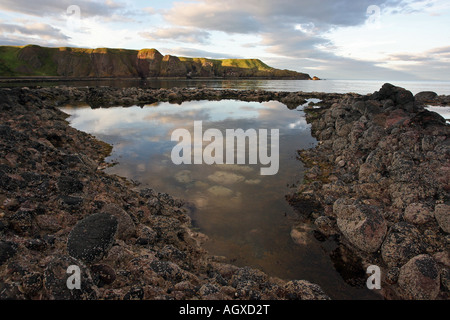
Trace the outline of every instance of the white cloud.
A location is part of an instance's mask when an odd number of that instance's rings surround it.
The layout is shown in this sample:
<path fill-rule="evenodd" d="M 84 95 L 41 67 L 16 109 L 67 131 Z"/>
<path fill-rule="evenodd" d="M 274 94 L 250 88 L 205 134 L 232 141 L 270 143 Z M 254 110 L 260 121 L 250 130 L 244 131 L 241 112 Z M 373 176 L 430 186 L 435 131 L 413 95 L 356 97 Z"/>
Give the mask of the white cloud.
<path fill-rule="evenodd" d="M 207 31 L 195 28 L 183 27 L 175 27 L 171 28 L 159 28 L 152 31 L 140 32 L 139 35 L 147 39 L 157 41 L 173 40 L 174 41 L 192 43 L 205 43 L 209 41 L 210 35 Z"/>
<path fill-rule="evenodd" d="M 82 47 L 124 47 L 132 49 L 154 47 L 168 54 L 196 57 L 225 58 L 259 58 L 274 67 L 299 71 L 316 70 L 320 78 L 416 78 L 443 79 L 448 78 L 448 52 L 432 52 L 450 45 L 450 39 L 442 35 L 450 34 L 448 19 L 450 15 L 450 1 L 443 0 L 323 0 L 319 3 L 315 0 L 238 0 L 221 1 L 217 0 L 132 2 L 127 0 L 86 1 L 56 0 L 0 0 L 0 44 L 19 45 L 30 43 L 53 46 L 58 45 L 68 45 Z M 73 4 L 79 5 L 81 12 L 78 28 L 70 28 L 67 23 L 67 7 Z M 380 7 L 379 25 L 369 25 L 367 10 L 370 5 Z"/>

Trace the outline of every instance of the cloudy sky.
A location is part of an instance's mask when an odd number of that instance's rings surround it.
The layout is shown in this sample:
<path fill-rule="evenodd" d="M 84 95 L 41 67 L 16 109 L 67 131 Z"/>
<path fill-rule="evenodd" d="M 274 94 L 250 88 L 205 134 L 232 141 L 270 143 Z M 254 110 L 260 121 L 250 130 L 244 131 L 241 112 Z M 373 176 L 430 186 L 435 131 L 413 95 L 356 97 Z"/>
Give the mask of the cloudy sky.
<path fill-rule="evenodd" d="M 0 0 L 0 45 L 13 45 L 36 44 L 46 46 L 106 47 L 135 49 L 156 48 L 163 54 L 197 57 L 224 58 L 258 58 L 276 68 L 296 70 L 330 79 L 429 80 L 450 80 L 450 0 L 217 0 L 134 1 L 124 0 Z"/>

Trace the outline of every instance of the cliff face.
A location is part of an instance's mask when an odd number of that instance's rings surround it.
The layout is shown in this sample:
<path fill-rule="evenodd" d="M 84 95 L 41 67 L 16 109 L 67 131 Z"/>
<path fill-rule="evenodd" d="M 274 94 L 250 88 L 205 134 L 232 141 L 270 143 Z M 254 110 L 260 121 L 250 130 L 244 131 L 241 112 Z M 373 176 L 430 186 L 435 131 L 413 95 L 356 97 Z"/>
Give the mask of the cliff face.
<path fill-rule="evenodd" d="M 143 78 L 154 77 L 247 77 L 288 78 L 307 80 L 311 79 L 310 75 L 293 71 L 275 69 L 268 66 L 258 59 L 229 59 L 221 60 L 201 58 L 185 58 L 168 55 L 164 56 L 155 49 L 134 50 L 101 48 L 97 49 L 70 48 L 66 47 L 60 48 L 49 48 L 32 45 L 21 47 L 0 46 L 0 76 L 10 77 L 19 76 L 50 76 L 73 77 L 139 77 Z"/>

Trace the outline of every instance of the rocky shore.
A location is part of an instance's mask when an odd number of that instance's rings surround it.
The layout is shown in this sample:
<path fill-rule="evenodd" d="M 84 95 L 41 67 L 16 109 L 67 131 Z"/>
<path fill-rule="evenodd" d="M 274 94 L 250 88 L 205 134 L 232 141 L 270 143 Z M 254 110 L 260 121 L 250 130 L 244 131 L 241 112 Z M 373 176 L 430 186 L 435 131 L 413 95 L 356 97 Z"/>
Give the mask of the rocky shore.
<path fill-rule="evenodd" d="M 148 189 L 137 191 L 130 182 L 104 173 L 100 168 L 111 147 L 78 130 L 71 128 L 66 120 L 67 116 L 56 108 L 59 103 L 86 101 L 97 107 L 100 103 L 148 103 L 158 99 L 177 100 L 185 97 L 187 90 L 157 90 L 144 92 L 137 89 L 117 90 L 106 88 L 84 90 L 73 88 L 38 89 L 18 88 L 0 90 L 0 211 L 0 299 L 228 299 L 328 299 L 327 295 L 316 285 L 304 280 L 286 281 L 270 277 L 260 271 L 246 267 L 242 268 L 223 263 L 220 258 L 209 256 L 201 247 L 202 235 L 194 232 L 189 228 L 190 222 L 181 202 L 167 195 Z M 69 276 L 67 268 L 75 265 L 81 269 L 81 290 L 68 290 L 66 282 Z M 206 93 L 212 98 L 217 94 L 236 96 L 234 92 L 211 92 Z M 201 92 L 191 91 L 188 98 L 203 97 Z M 255 93 L 260 98 L 264 95 Z"/>
<path fill-rule="evenodd" d="M 305 182 L 289 199 L 301 213 L 314 222 L 322 238 L 335 238 L 360 259 L 361 266 L 376 265 L 382 269 L 384 297 L 392 299 L 448 299 L 450 257 L 449 252 L 449 128 L 442 117 L 423 108 L 424 103 L 437 104 L 449 101 L 448 97 L 427 93 L 414 96 L 408 91 L 387 84 L 373 95 L 273 92 L 249 90 L 108 88 L 80 88 L 68 87 L 0 89 L 0 206 L 0 299 L 329 299 L 320 287 L 305 280 L 287 281 L 269 277 L 260 271 L 226 264 L 218 257 L 209 256 L 201 247 L 202 235 L 192 231 L 182 202 L 153 190 L 138 190 L 131 182 L 106 174 L 100 169 L 111 147 L 84 133 L 70 127 L 58 107 L 66 104 L 87 103 L 92 107 L 143 105 L 159 101 L 175 103 L 192 100 L 207 100 L 280 101 L 292 109 L 304 104 L 312 97 L 323 101 L 307 108 L 307 119 L 312 125 L 312 133 L 319 141 L 318 148 L 300 151 L 300 157 L 309 169 L 305 176 Z M 80 266 L 82 273 L 82 290 L 68 290 L 66 269 L 72 265 Z"/>
<path fill-rule="evenodd" d="M 330 107 L 307 110 L 307 120 L 312 126 L 312 133 L 319 141 L 319 145 L 314 149 L 300 151 L 300 157 L 309 168 L 306 175 L 308 181 L 298 188 L 298 192 L 290 200 L 314 222 L 323 237 L 336 237 L 360 259 L 364 269 L 370 265 L 380 266 L 382 273 L 382 295 L 389 299 L 449 299 L 450 268 L 450 161 L 449 126 L 441 116 L 424 108 L 424 104 L 448 105 L 448 97 L 427 92 L 414 95 L 405 89 L 386 84 L 378 91 L 371 95 L 356 97 L 347 96 Z"/>

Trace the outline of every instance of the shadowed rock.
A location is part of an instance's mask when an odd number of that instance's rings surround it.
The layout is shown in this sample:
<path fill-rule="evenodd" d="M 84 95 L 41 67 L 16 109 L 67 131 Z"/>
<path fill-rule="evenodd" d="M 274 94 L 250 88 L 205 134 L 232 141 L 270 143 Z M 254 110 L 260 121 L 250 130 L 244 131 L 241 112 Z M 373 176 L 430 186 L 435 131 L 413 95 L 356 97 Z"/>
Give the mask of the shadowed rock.
<path fill-rule="evenodd" d="M 55 300 L 77 300 L 96 299 L 97 295 L 90 273 L 87 267 L 80 261 L 68 256 L 57 255 L 51 259 L 44 272 L 44 288 L 50 299 Z M 72 274 L 67 273 L 69 266 L 77 266 L 80 271 L 80 289 L 69 289 L 67 285 L 67 281 Z"/>
<path fill-rule="evenodd" d="M 98 213 L 89 216 L 77 223 L 69 235 L 67 246 L 69 254 L 73 257 L 81 260 L 87 263 L 91 263 L 99 260 L 106 254 L 113 244 L 116 233 L 117 232 L 118 222 L 117 218 L 109 214 L 103 213 Z"/>
<path fill-rule="evenodd" d="M 9 258 L 13 257 L 16 253 L 17 252 L 16 247 L 13 243 L 0 241 L 0 265 L 1 265 L 6 262 Z"/>
<path fill-rule="evenodd" d="M 400 287 L 406 294 L 409 298 L 419 300 L 432 300 L 436 298 L 439 292 L 440 286 L 440 273 L 434 260 L 428 255 L 420 255 L 413 258 L 409 261 L 400 269 L 400 273 L 398 281 Z"/>
<path fill-rule="evenodd" d="M 434 214 L 437 221 L 439 225 L 446 233 L 450 233 L 450 206 L 446 204 L 439 204 L 435 206 L 435 210 Z"/>

